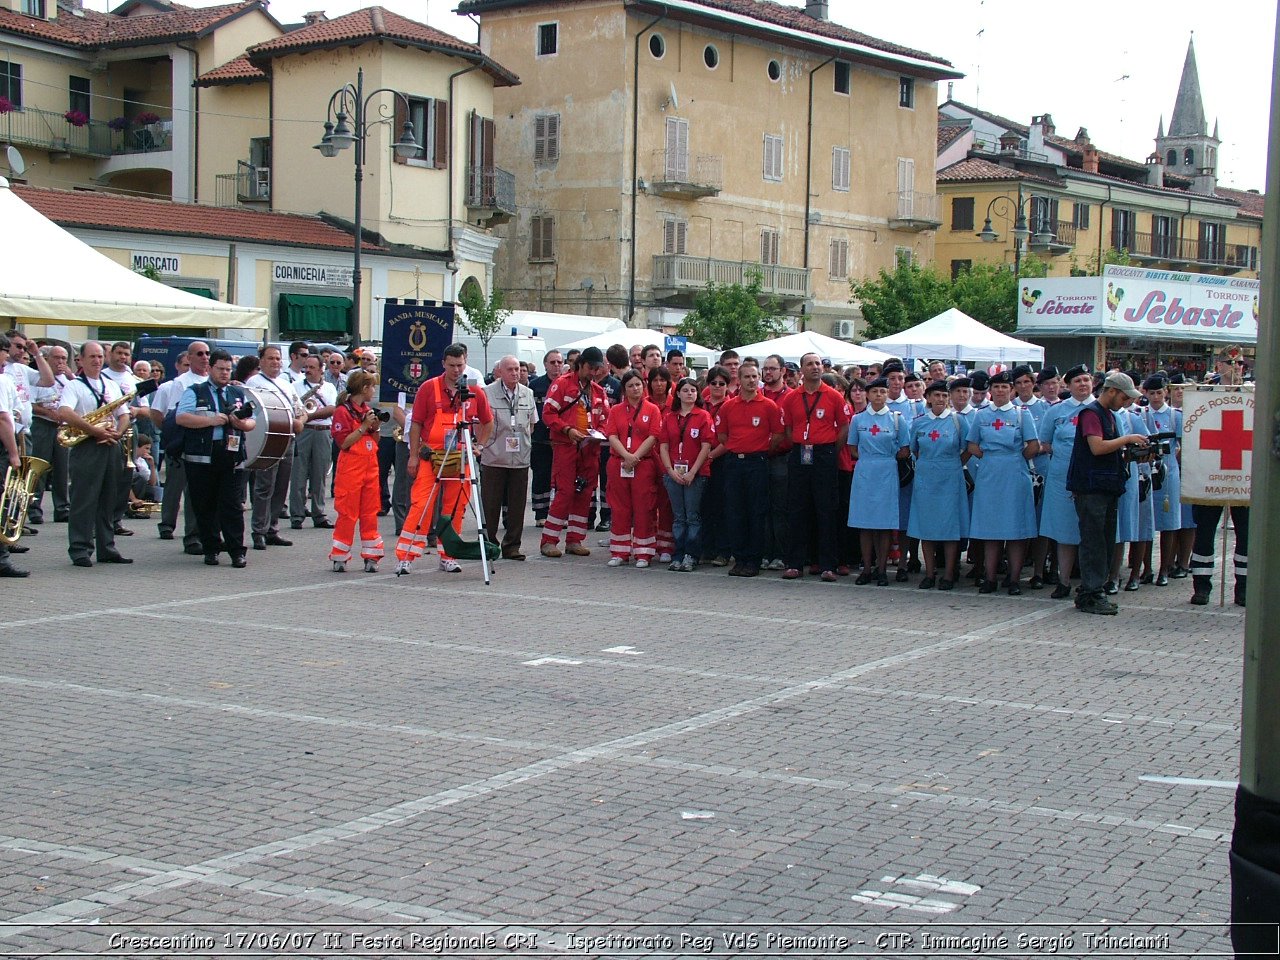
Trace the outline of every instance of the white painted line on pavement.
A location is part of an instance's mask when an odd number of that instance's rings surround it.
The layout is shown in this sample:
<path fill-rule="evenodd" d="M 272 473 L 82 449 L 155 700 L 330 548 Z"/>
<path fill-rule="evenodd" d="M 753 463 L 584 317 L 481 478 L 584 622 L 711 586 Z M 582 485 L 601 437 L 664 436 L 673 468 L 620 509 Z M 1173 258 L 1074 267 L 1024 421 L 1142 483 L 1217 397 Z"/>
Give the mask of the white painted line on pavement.
<path fill-rule="evenodd" d="M 1138 779 L 1145 782 L 1185 786 L 1199 786 L 1229 789 L 1236 789 L 1239 784 L 1235 781 L 1190 778 L 1153 775 L 1141 775 Z"/>
<path fill-rule="evenodd" d="M 620 645 L 615 647 L 605 648 L 600 652 L 620 654 L 631 656 L 640 656 L 643 652 L 633 647 L 624 645 Z"/>
<path fill-rule="evenodd" d="M 981 890 L 980 886 L 959 881 L 949 880 L 945 878 L 928 874 L 921 874 L 914 878 L 887 876 L 881 878 L 881 883 L 890 883 L 902 886 L 913 887 L 931 890 L 940 893 L 967 896 L 971 896 Z"/>
<path fill-rule="evenodd" d="M 584 661 L 567 658 L 554 656 L 546 656 L 540 658 L 523 661 L 523 665 L 529 666 L 556 665 L 581 665 Z"/>
<path fill-rule="evenodd" d="M 933 899 L 868 889 L 852 896 L 852 901 L 876 906 L 891 910 L 899 909 L 934 915 L 942 915 L 956 910 L 960 904 L 949 901 Z"/>

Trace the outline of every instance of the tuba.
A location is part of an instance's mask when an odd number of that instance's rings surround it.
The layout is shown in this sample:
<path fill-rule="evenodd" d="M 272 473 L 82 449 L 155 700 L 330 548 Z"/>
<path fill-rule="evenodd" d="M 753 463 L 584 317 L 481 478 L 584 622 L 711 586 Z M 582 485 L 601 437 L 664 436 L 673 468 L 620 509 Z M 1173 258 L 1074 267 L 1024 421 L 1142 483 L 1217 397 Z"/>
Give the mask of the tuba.
<path fill-rule="evenodd" d="M 21 456 L 19 468 L 9 467 L 0 497 L 0 543 L 9 546 L 17 543 L 22 534 L 29 507 L 41 478 L 50 468 L 50 462 L 35 457 Z"/>
<path fill-rule="evenodd" d="M 114 419 L 116 411 L 121 407 L 126 405 L 135 398 L 136 393 L 130 392 L 117 399 L 99 407 L 85 415 L 83 419 L 91 425 L 97 425 L 109 419 Z M 57 440 L 60 445 L 67 448 L 72 448 L 84 441 L 90 435 L 69 424 L 63 424 L 57 431 Z"/>

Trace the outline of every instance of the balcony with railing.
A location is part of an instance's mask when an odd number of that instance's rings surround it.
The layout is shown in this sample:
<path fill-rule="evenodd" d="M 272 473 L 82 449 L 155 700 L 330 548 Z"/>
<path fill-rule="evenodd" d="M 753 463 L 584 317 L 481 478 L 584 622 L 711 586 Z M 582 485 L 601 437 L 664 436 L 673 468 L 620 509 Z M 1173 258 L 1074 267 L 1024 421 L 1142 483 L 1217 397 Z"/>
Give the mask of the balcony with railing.
<path fill-rule="evenodd" d="M 1248 254 L 1241 256 L 1235 246 L 1229 246 L 1225 241 L 1175 237 L 1170 235 L 1134 232 L 1126 236 L 1112 233 L 1112 248 L 1126 250 L 1132 259 L 1145 262 L 1179 264 L 1192 264 L 1234 271 L 1251 269 Z"/>
<path fill-rule="evenodd" d="M 78 123 L 68 119 L 66 114 L 32 107 L 25 107 L 0 114 L 0 142 L 43 149 L 55 155 L 75 155 L 102 158 L 124 155 L 171 151 L 172 122 L 163 120 L 142 126 L 121 128 L 107 122 L 82 117 Z"/>
<path fill-rule="evenodd" d="M 255 166 L 245 161 L 237 161 L 237 170 L 234 174 L 216 174 L 216 205 L 224 207 L 243 205 L 250 206 L 270 202 L 270 168 Z"/>
<path fill-rule="evenodd" d="M 470 167 L 467 174 L 466 204 L 473 218 L 478 221 L 485 221 L 491 226 L 508 222 L 517 212 L 514 174 L 497 167 Z"/>
<path fill-rule="evenodd" d="M 723 187 L 722 156 L 703 154 L 691 156 L 686 152 L 658 149 L 651 152 L 649 160 L 649 192 L 664 197 L 692 200 L 719 194 Z"/>
<path fill-rule="evenodd" d="M 1069 222 L 1060 220 L 1042 219 L 1031 223 L 1032 232 L 1029 242 L 1030 249 L 1038 253 L 1046 253 L 1050 255 L 1060 255 L 1068 252 L 1074 248 L 1077 237 L 1077 227 Z"/>
<path fill-rule="evenodd" d="M 807 300 L 810 296 L 810 271 L 805 268 L 697 257 L 683 254 L 660 254 L 653 257 L 652 292 L 655 298 L 664 299 L 692 295 L 704 290 L 710 281 L 718 285 L 747 284 L 753 272 L 761 275 L 761 294 L 788 304 Z"/>
<path fill-rule="evenodd" d="M 888 223 L 891 229 L 918 232 L 938 229 L 942 223 L 939 213 L 940 204 L 938 195 L 903 190 L 889 192 L 892 208 Z"/>

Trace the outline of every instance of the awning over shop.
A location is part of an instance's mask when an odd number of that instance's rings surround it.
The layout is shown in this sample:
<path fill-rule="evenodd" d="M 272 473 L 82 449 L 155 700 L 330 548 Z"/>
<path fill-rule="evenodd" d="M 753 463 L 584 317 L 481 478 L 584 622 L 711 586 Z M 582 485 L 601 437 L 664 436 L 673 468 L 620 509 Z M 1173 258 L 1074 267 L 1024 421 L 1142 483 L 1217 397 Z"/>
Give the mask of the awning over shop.
<path fill-rule="evenodd" d="M 353 304 L 351 298 L 322 296 L 291 293 L 281 293 L 278 300 L 278 329 L 283 333 L 322 333 L 332 335 L 341 335 L 350 331 L 350 317 Z"/>
<path fill-rule="evenodd" d="M 193 295 L 213 300 L 217 299 L 213 290 L 203 287 L 196 287 L 178 286 L 176 289 L 182 290 Z"/>

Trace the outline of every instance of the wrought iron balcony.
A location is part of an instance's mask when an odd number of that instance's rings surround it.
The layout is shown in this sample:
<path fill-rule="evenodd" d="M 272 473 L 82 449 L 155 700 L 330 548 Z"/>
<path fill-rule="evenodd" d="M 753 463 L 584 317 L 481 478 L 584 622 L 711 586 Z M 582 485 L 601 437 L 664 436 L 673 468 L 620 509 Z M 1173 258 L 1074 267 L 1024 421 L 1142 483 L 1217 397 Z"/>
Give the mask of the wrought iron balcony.
<path fill-rule="evenodd" d="M 653 257 L 652 293 L 657 298 L 668 298 L 700 292 L 710 281 L 718 285 L 747 284 L 751 273 L 761 274 L 761 294 L 787 302 L 803 301 L 810 297 L 810 271 L 804 268 L 697 257 L 683 254 L 660 254 Z"/>
<path fill-rule="evenodd" d="M 508 222 L 517 212 L 514 174 L 497 167 L 472 167 L 468 169 L 466 204 L 478 220 L 484 220 L 493 225 Z"/>
<path fill-rule="evenodd" d="M 1248 255 L 1241 257 L 1236 246 L 1230 246 L 1223 241 L 1204 241 L 1194 238 L 1183 238 L 1151 233 L 1133 233 L 1126 237 L 1112 233 L 1112 246 L 1116 249 L 1125 249 L 1133 259 L 1154 262 L 1164 262 L 1174 264 L 1196 264 L 1233 270 L 1250 269 Z"/>
<path fill-rule="evenodd" d="M 649 165 L 650 175 L 647 189 L 658 196 L 694 200 L 704 197 L 719 195 L 723 186 L 722 159 L 719 155 L 700 154 L 692 157 L 686 152 L 658 149 L 651 152 Z"/>
<path fill-rule="evenodd" d="M 257 167 L 245 161 L 237 161 L 237 172 L 233 174 L 216 174 L 216 205 L 227 207 L 243 204 L 264 203 L 270 200 L 270 170 L 266 167 Z"/>
<path fill-rule="evenodd" d="M 1074 224 L 1065 221 L 1044 219 L 1037 221 L 1033 221 L 1031 226 L 1032 232 L 1029 242 L 1030 247 L 1033 251 L 1058 255 L 1068 252 L 1075 247 L 1077 236 L 1077 229 Z M 1046 234 L 1050 239 L 1045 242 Z"/>
<path fill-rule="evenodd" d="M 910 191 L 891 191 L 890 196 L 893 211 L 888 221 L 891 229 L 919 232 L 938 229 L 942 222 L 939 212 L 939 195 Z"/>
<path fill-rule="evenodd" d="M 93 156 L 111 156 L 117 134 L 101 121 L 89 120 L 79 126 L 73 124 L 61 113 L 26 106 L 0 115 L 0 140 L 18 146 L 30 146 L 44 149 L 56 154 L 73 154 Z"/>

